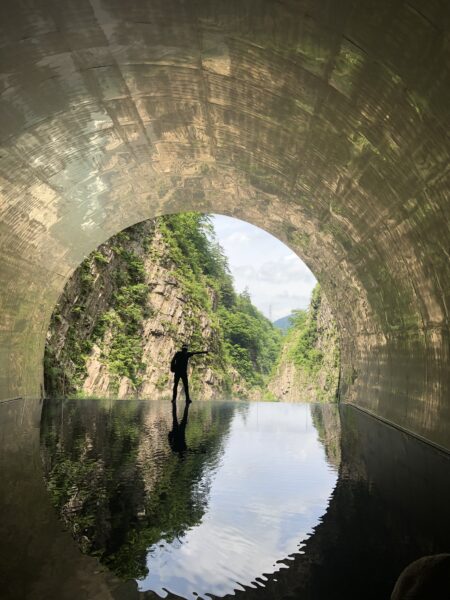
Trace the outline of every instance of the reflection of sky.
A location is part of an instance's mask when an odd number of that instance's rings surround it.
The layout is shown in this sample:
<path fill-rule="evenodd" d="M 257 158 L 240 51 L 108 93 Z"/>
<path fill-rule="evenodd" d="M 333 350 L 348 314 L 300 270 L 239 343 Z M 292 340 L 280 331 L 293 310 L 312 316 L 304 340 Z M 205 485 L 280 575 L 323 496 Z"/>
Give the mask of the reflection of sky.
<path fill-rule="evenodd" d="M 241 414 L 235 413 L 222 458 L 211 484 L 208 506 L 201 523 L 187 532 L 181 541 L 153 546 L 148 557 L 149 576 L 139 584 L 141 590 L 153 590 L 164 598 L 164 588 L 185 598 L 203 597 L 207 593 L 225 595 L 240 587 L 237 583 L 248 585 L 264 573 L 273 573 L 281 567 L 275 563 L 298 551 L 300 544 L 318 523 L 321 516 L 325 513 L 329 498 L 337 479 L 337 474 L 326 462 L 323 447 L 317 439 L 317 433 L 312 423 L 309 405 L 262 403 L 251 403 L 245 421 Z"/>

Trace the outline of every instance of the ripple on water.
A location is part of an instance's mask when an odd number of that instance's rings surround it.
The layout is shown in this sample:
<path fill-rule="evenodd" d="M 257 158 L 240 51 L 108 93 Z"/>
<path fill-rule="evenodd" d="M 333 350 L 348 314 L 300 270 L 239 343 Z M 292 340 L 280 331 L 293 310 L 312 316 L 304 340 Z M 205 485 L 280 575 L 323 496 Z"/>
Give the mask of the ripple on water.
<path fill-rule="evenodd" d="M 205 597 L 206 593 L 221 596 L 232 593 L 236 588 L 264 586 L 265 576 L 285 567 L 290 555 L 298 552 L 302 541 L 311 533 L 326 509 L 337 479 L 336 469 L 329 465 L 313 424 L 308 405 L 248 404 L 245 414 L 235 412 L 221 452 L 204 472 L 198 485 L 208 478 L 208 499 L 205 514 L 198 524 L 184 532 L 182 538 L 170 543 L 156 544 L 149 548 L 147 558 L 148 576 L 139 582 L 139 590 L 153 590 L 163 598 L 166 590 L 187 598 Z M 214 467 L 214 474 L 207 469 Z"/>
<path fill-rule="evenodd" d="M 311 534 L 325 512 L 337 479 L 337 469 L 328 459 L 309 405 L 273 403 L 201 402 L 191 405 L 185 433 L 186 451 L 173 451 L 168 435 L 175 427 L 170 403 L 127 401 L 98 402 L 88 401 L 65 401 L 44 411 L 42 431 L 44 469 L 49 489 L 55 505 L 84 550 L 95 555 L 123 579 L 135 578 L 141 591 L 151 590 L 164 598 L 169 591 L 187 599 L 232 594 L 236 590 L 265 587 L 267 576 L 289 567 L 292 555 L 301 552 L 302 544 Z"/>

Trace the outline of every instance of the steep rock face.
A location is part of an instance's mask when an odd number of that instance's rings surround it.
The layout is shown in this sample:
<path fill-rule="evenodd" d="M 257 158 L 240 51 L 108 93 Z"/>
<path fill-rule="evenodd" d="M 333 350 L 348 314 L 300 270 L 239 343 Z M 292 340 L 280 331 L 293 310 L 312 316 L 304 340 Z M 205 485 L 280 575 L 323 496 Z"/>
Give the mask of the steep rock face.
<path fill-rule="evenodd" d="M 306 322 L 301 324 L 296 321 L 285 337 L 278 362 L 268 386 L 269 390 L 278 400 L 288 402 L 331 402 L 335 400 L 339 381 L 339 340 L 336 326 L 330 306 L 322 292 L 315 291 L 306 318 Z M 306 337 L 306 343 L 302 344 Z"/>
<path fill-rule="evenodd" d="M 276 369 L 275 374 L 269 384 L 269 390 L 278 400 L 286 402 L 297 402 L 302 401 L 306 402 L 310 400 L 302 399 L 309 394 L 311 383 L 305 378 L 305 374 L 301 372 L 288 358 L 288 347 L 284 346 L 281 354 L 280 361 Z"/>
<path fill-rule="evenodd" d="M 170 393 L 169 368 L 171 358 L 182 342 L 191 338 L 192 328 L 188 318 L 193 316 L 186 304 L 186 298 L 178 280 L 173 276 L 171 266 L 164 266 L 147 255 L 144 260 L 146 274 L 145 281 L 149 291 L 146 302 L 151 311 L 151 316 L 142 320 L 142 362 L 144 367 L 140 382 L 137 387 L 129 377 L 121 376 L 118 385 L 116 376 L 102 358 L 102 352 L 107 351 L 113 332 L 109 328 L 105 333 L 100 344 L 95 344 L 86 365 L 87 376 L 81 390 L 87 395 L 96 395 L 107 396 L 113 394 L 121 398 L 134 396 L 139 391 L 139 396 L 150 397 L 158 397 Z M 203 398 L 210 398 L 223 387 L 223 379 L 207 366 L 204 359 L 198 357 L 196 367 L 204 383 L 200 390 Z M 198 323 L 200 334 L 207 348 L 214 344 L 213 338 L 215 333 L 207 316 L 202 315 Z M 164 242 L 157 231 L 152 242 L 151 251 L 164 255 Z"/>
<path fill-rule="evenodd" d="M 244 381 L 233 367 L 224 363 L 221 334 L 213 314 L 201 310 L 187 293 L 176 271 L 176 266 L 169 258 L 165 240 L 155 221 L 146 221 L 112 238 L 85 261 L 70 280 L 53 316 L 51 326 L 47 336 L 46 361 L 46 391 L 51 394 L 75 394 L 89 396 L 128 398 L 138 396 L 156 398 L 170 396 L 171 390 L 170 359 L 182 343 L 193 342 L 192 349 L 210 349 L 211 355 L 191 358 L 191 390 L 204 400 L 226 393 L 246 395 L 248 391 Z M 206 287 L 203 292 L 208 295 L 211 306 L 217 305 L 216 291 Z"/>

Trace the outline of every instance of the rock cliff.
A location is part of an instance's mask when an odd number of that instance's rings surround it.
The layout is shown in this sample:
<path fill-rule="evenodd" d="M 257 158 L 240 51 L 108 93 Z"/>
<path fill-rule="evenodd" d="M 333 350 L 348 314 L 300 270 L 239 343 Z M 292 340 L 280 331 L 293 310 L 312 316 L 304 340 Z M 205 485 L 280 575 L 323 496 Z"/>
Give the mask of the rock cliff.
<path fill-rule="evenodd" d="M 318 285 L 314 291 L 308 311 L 299 311 L 292 319 L 293 323 L 284 338 L 278 362 L 268 385 L 270 391 L 277 400 L 288 402 L 333 402 L 336 398 L 339 381 L 339 340 L 336 325 L 329 305 Z"/>
<path fill-rule="evenodd" d="M 193 350 L 209 349 L 210 354 L 193 358 L 190 382 L 191 390 L 198 398 L 207 399 L 229 395 L 252 396 L 254 386 L 240 374 L 233 361 L 237 346 L 227 343 L 218 311 L 225 311 L 222 299 L 224 292 L 215 281 L 194 270 L 172 238 L 164 220 L 157 219 L 138 224 L 115 236 L 88 257 L 70 279 L 53 314 L 47 338 L 45 358 L 45 381 L 47 394 L 127 398 L 133 397 L 150 398 L 168 397 L 171 393 L 170 359 L 181 344 L 188 343 Z M 226 273 L 226 292 L 232 305 L 237 296 L 232 288 L 230 275 Z M 205 239 L 200 236 L 199 243 L 205 243 Z M 240 355 L 248 350 L 240 348 Z"/>

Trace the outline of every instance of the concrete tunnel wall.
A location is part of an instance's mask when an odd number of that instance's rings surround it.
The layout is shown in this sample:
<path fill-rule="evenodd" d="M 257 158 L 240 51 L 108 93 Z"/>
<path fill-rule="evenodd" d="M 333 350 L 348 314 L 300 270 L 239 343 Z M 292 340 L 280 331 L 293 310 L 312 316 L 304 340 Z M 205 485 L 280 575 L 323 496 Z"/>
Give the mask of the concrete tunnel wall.
<path fill-rule="evenodd" d="M 341 398 L 450 449 L 450 321 L 450 216 L 448 150 L 450 93 L 449 62 L 449 4 L 444 0 L 338 0 L 245 0 L 57 0 L 2 0 L 0 14 L 0 399 L 40 395 L 43 349 L 49 317 L 68 277 L 91 250 L 115 233 L 136 222 L 168 212 L 191 210 L 223 213 L 250 221 L 277 236 L 301 256 L 318 278 L 334 308 L 342 336 Z"/>

